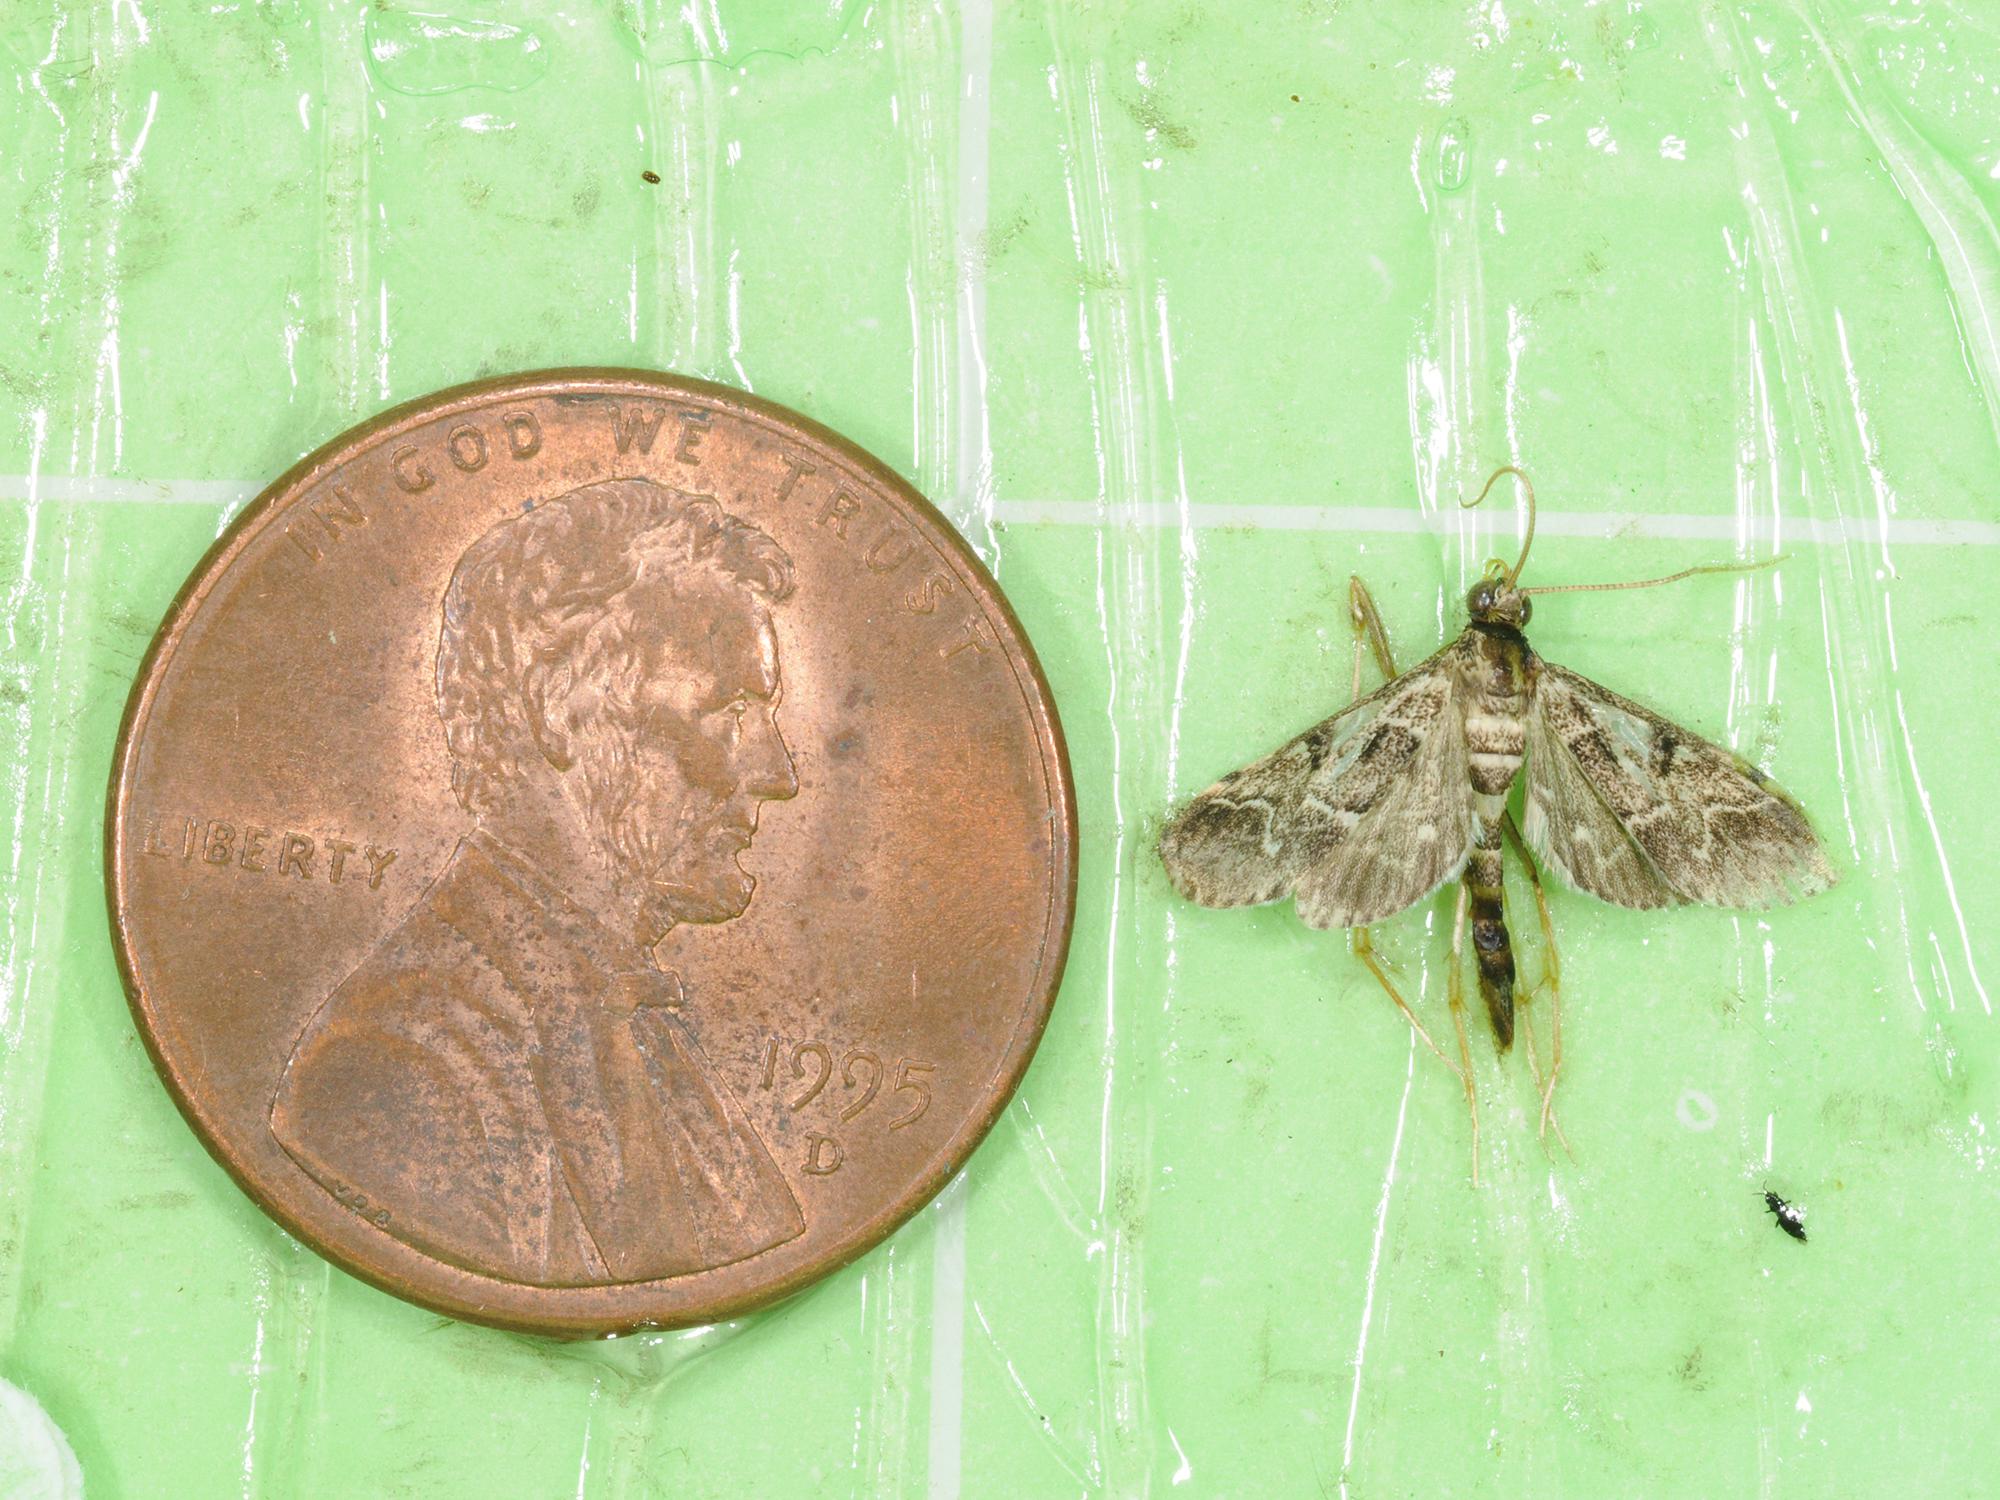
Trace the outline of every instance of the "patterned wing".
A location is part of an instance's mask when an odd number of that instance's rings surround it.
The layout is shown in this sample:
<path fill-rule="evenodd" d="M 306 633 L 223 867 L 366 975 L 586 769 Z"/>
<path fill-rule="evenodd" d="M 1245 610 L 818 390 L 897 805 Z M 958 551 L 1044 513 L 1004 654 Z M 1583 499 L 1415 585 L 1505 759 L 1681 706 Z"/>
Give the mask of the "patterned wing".
<path fill-rule="evenodd" d="M 1568 884 L 1619 906 L 1650 909 L 1680 904 L 1680 898 L 1658 874 L 1555 729 L 1541 705 L 1552 686 L 1548 674 L 1554 669 L 1543 661 L 1536 696 L 1526 720 L 1523 836 L 1542 862 Z"/>
<path fill-rule="evenodd" d="M 1729 752 L 1578 675 L 1543 659 L 1528 722 L 1525 837 L 1565 881 L 1615 904 L 1644 908 L 1684 901 L 1745 909 L 1787 903 L 1825 889 L 1835 881 L 1823 849 L 1799 807 L 1762 773 Z"/>
<path fill-rule="evenodd" d="M 1203 906 L 1226 907 L 1266 903 L 1295 890 L 1301 917 L 1314 927 L 1352 925 L 1378 920 L 1412 904 L 1463 867 L 1472 827 L 1461 715 L 1455 703 L 1458 643 L 1454 643 L 1382 688 L 1198 795 L 1167 824 L 1158 851 L 1179 892 Z"/>

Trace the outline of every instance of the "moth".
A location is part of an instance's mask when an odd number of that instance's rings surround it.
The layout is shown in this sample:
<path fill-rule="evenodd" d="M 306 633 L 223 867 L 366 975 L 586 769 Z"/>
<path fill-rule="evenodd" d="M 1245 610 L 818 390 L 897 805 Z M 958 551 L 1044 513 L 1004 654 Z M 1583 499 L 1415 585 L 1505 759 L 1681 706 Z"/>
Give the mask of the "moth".
<path fill-rule="evenodd" d="M 1807 1241 L 1803 1210 L 1773 1191 L 1766 1189 L 1762 1192 L 1766 1207 L 1772 1214 L 1778 1227 L 1791 1237 L 1801 1242 Z"/>
<path fill-rule="evenodd" d="M 1824 850 L 1799 805 L 1755 766 L 1666 718 L 1535 653 L 1524 634 L 1537 594 L 1650 586 L 1745 565 L 1709 565 L 1639 582 L 1522 588 L 1519 581 L 1535 531 L 1533 490 L 1518 468 L 1496 470 L 1475 506 L 1504 473 L 1520 479 L 1528 517 L 1521 553 L 1511 568 L 1495 559 L 1466 596 L 1467 628 L 1434 655 L 1194 797 L 1167 821 L 1157 848 L 1174 888 L 1203 907 L 1234 908 L 1291 898 L 1308 927 L 1361 929 L 1395 915 L 1458 879 L 1450 974 L 1453 1015 L 1464 1048 L 1458 986 L 1468 927 L 1480 991 L 1500 1051 L 1514 1037 L 1516 969 L 1503 902 L 1503 831 L 1513 827 L 1509 796 L 1520 788 L 1520 840 L 1566 884 L 1620 907 L 1652 910 L 1687 903 L 1754 909 L 1792 901 L 1828 888 L 1835 879 Z M 1385 675 L 1394 668 L 1365 590 L 1354 580 L 1357 632 L 1371 622 Z M 1415 1025 L 1415 1018 L 1371 959 L 1370 966 Z"/>

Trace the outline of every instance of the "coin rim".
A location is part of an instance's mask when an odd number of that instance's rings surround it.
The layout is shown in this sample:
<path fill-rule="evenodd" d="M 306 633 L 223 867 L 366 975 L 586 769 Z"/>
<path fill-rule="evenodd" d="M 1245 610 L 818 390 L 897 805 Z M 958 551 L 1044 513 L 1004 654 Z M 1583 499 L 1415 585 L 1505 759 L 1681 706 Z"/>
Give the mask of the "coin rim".
<path fill-rule="evenodd" d="M 350 1275 L 404 1300 L 478 1324 L 561 1338 L 593 1337 L 711 1323 L 778 1302 L 842 1268 L 887 1238 L 941 1192 L 981 1143 L 1019 1087 L 1043 1037 L 1063 975 L 1073 932 L 1078 882 L 1077 819 L 1073 779 L 1056 702 L 1028 635 L 991 574 L 954 525 L 904 478 L 851 440 L 796 411 L 735 387 L 668 372 L 610 366 L 546 368 L 472 380 L 397 404 L 339 433 L 286 470 L 225 526 L 177 591 L 141 663 L 121 717 L 106 800 L 104 879 L 114 955 L 136 1027 L 158 1075 L 197 1139 L 244 1193 L 285 1230 Z M 594 393 L 631 394 L 636 390 L 662 400 L 690 396 L 794 430 L 851 463 L 931 528 L 934 540 L 957 558 L 981 607 L 998 615 L 1013 635 L 1007 657 L 1031 720 L 1061 815 L 1052 848 L 1051 918 L 1029 1004 L 989 1079 L 984 1100 L 888 1203 L 820 1254 L 789 1273 L 730 1296 L 628 1316 L 587 1316 L 505 1307 L 429 1287 L 347 1255 L 266 1194 L 203 1115 L 198 1099 L 161 1050 L 149 1001 L 134 960 L 122 877 L 136 730 L 156 699 L 161 675 L 208 593 L 285 499 L 398 429 L 439 420 L 508 396 L 529 400 Z M 586 1297 L 643 1300 L 641 1289 L 667 1288 L 683 1278 L 579 1288 L 535 1287 L 472 1271 L 397 1242 L 456 1286 L 493 1287 L 513 1301 L 560 1304 Z"/>

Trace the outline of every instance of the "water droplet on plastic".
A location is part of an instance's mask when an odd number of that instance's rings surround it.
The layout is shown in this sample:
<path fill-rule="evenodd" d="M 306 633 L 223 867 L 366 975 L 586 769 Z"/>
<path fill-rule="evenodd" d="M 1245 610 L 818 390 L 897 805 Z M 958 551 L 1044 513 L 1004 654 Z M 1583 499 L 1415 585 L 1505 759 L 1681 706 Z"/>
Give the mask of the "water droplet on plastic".
<path fill-rule="evenodd" d="M 875 8 L 864 0 L 822 0 L 816 4 L 761 6 L 691 6 L 680 0 L 618 0 L 610 9 L 611 37 L 627 50 L 653 66 L 668 67 L 700 62 L 718 63 L 731 68 L 753 66 L 768 53 L 780 63 L 831 53 L 853 22 L 864 24 Z M 730 12 L 726 27 L 720 12 L 724 8 Z"/>
<path fill-rule="evenodd" d="M 1462 188 L 1467 180 L 1469 165 L 1470 125 L 1463 117 L 1454 117 L 1440 128 L 1434 148 L 1433 176 L 1436 186 L 1444 192 L 1454 192 Z"/>
<path fill-rule="evenodd" d="M 514 92 L 532 85 L 547 71 L 548 59 L 544 43 L 536 32 L 511 24 L 432 13 L 370 9 L 367 14 L 366 39 L 370 71 L 385 88 L 409 95 L 430 96 L 477 88 Z"/>

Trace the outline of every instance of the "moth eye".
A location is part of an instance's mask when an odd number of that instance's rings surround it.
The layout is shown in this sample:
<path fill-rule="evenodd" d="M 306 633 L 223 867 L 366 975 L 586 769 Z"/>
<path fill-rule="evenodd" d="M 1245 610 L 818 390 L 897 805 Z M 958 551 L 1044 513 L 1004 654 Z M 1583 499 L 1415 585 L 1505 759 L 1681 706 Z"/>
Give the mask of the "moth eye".
<path fill-rule="evenodd" d="M 1521 601 L 1521 622 L 1525 625 L 1532 619 L 1532 601 L 1524 596 Z"/>

